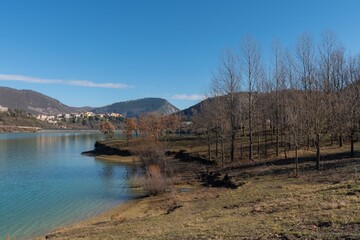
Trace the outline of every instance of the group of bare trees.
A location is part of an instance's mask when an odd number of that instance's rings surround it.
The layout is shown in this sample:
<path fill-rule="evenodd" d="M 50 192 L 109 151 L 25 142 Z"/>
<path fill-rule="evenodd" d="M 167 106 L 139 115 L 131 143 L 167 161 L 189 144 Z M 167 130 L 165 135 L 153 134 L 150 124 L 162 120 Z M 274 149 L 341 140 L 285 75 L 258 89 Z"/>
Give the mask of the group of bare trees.
<path fill-rule="evenodd" d="M 181 121 L 179 115 L 164 115 L 155 113 L 151 113 L 142 116 L 136 119 L 132 118 L 126 119 L 123 128 L 123 132 L 127 140 L 127 144 L 129 147 L 131 153 L 138 158 L 140 165 L 140 170 L 135 177 L 140 185 L 151 195 L 155 195 L 164 191 L 171 185 L 172 177 L 172 169 L 167 163 L 165 151 L 166 147 L 166 141 L 160 141 L 163 139 L 167 140 L 168 138 L 169 132 L 176 132 L 181 126 Z M 140 137 L 129 146 L 129 140 L 135 135 Z"/>
<path fill-rule="evenodd" d="M 232 162 L 246 157 L 251 160 L 269 155 L 271 150 L 276 157 L 282 152 L 286 155 L 288 150 L 293 150 L 297 159 L 298 148 L 314 148 L 316 152 L 316 168 L 320 169 L 321 148 L 325 143 L 338 141 L 340 147 L 344 140 L 350 142 L 350 155 L 354 158 L 354 144 L 359 133 L 360 115 L 360 55 L 353 55 L 347 52 L 331 31 L 323 32 L 320 42 L 316 44 L 310 34 L 305 33 L 299 36 L 295 48 L 291 49 L 283 48 L 279 42 L 273 42 L 271 61 L 265 67 L 259 44 L 251 37 L 244 38 L 239 51 L 227 50 L 222 53 L 218 69 L 213 76 L 210 96 L 202 105 L 202 109 L 194 117 L 194 125 L 205 130 L 208 137 L 208 157 L 217 159 L 221 164 L 225 164 L 227 158 Z M 215 145 L 215 157 L 211 156 L 211 147 Z M 221 157 L 218 157 L 218 143 L 220 147 Z"/>

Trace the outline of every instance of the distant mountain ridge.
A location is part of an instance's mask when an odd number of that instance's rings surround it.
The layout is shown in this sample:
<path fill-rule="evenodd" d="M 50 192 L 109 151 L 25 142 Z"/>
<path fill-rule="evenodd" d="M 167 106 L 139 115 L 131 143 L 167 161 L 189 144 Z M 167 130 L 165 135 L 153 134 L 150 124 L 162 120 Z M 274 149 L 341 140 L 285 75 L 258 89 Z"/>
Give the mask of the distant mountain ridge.
<path fill-rule="evenodd" d="M 132 100 L 123 102 L 119 102 L 109 105 L 93 109 L 92 111 L 99 114 L 102 113 L 117 113 L 121 114 L 125 117 L 138 117 L 144 114 L 151 113 L 171 114 L 179 111 L 179 109 L 170 103 L 166 99 L 158 98 L 142 98 L 144 99 Z"/>
<path fill-rule="evenodd" d="M 65 105 L 58 100 L 32 90 L 21 90 L 5 87 L 0 87 L 0 105 L 3 107 L 7 107 L 13 109 L 20 109 L 35 115 L 41 114 L 48 115 L 53 115 L 69 113 L 76 113 L 86 111 L 91 111 L 95 113 L 119 113 L 126 117 L 136 117 L 148 113 L 172 114 L 180 110 L 174 106 L 165 99 L 159 98 L 145 98 L 136 100 L 132 100 L 124 102 L 119 102 L 109 105 L 97 108 L 87 107 L 73 107 Z"/>
<path fill-rule="evenodd" d="M 35 91 L 29 90 L 19 90 L 11 88 L 5 87 L 0 87 L 0 105 L 4 107 L 15 109 L 20 109 L 33 114 L 38 114 L 53 115 L 65 113 L 74 113 L 84 111 L 91 109 L 90 107 L 79 108 L 75 107 L 71 107 L 66 105 L 62 103 L 58 100 L 45 95 Z"/>

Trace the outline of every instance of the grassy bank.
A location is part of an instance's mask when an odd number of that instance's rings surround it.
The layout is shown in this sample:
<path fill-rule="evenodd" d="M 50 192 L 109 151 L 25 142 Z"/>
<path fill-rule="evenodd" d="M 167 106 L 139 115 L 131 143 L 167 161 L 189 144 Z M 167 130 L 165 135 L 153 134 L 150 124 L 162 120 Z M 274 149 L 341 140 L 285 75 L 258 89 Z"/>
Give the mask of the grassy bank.
<path fill-rule="evenodd" d="M 346 158 L 346 152 L 342 152 L 349 146 L 343 148 L 325 147 L 321 171 L 314 171 L 314 156 L 311 151 L 303 150 L 300 160 L 300 177 L 294 177 L 294 163 L 290 157 L 286 159 L 270 158 L 265 161 L 242 162 L 221 168 L 205 165 L 200 161 L 201 151 L 205 149 L 201 142 L 187 139 L 168 146 L 173 153 L 186 149 L 191 153 L 185 158 L 179 159 L 179 154 L 169 154 L 168 163 L 173 165 L 177 179 L 172 191 L 161 195 L 133 200 L 97 217 L 69 227 L 59 229 L 45 236 L 49 239 L 243 239 L 360 239 L 360 158 Z M 237 189 L 210 187 L 223 179 L 225 173 L 237 184 Z M 104 157 L 108 161 L 129 162 L 131 156 L 112 155 Z M 123 142 L 108 142 L 108 146 L 125 147 Z M 204 177 L 205 172 L 209 173 Z"/>

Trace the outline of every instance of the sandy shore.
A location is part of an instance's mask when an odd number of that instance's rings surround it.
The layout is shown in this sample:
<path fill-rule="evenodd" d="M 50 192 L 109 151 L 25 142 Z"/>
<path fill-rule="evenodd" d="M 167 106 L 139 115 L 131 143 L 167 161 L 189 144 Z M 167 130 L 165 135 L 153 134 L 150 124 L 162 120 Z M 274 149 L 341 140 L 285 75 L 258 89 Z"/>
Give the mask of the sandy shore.
<path fill-rule="evenodd" d="M 140 164 L 138 158 L 135 156 L 127 156 L 109 155 L 99 155 L 95 157 L 97 159 L 103 161 L 115 163 L 122 164 L 126 165 L 133 164 L 137 165 Z"/>

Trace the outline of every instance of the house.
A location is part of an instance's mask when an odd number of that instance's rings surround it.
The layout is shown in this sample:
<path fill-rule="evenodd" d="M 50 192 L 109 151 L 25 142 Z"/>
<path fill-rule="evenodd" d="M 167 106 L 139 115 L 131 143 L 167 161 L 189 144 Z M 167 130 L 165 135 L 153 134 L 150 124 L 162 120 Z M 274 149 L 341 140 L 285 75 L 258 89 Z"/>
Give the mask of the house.
<path fill-rule="evenodd" d="M 48 116 L 46 115 L 39 114 L 36 118 L 39 120 L 44 121 L 46 121 Z"/>
<path fill-rule="evenodd" d="M 71 115 L 69 116 L 76 118 L 80 118 L 82 115 L 79 113 L 71 113 Z"/>
<path fill-rule="evenodd" d="M 8 108 L 6 107 L 4 107 L 0 105 L 0 112 L 7 112 L 8 110 Z"/>
<path fill-rule="evenodd" d="M 95 113 L 91 112 L 85 112 L 84 115 L 86 117 L 91 117 L 95 116 Z"/>
<path fill-rule="evenodd" d="M 123 115 L 116 113 L 112 113 L 108 116 L 115 117 L 120 117 Z"/>

